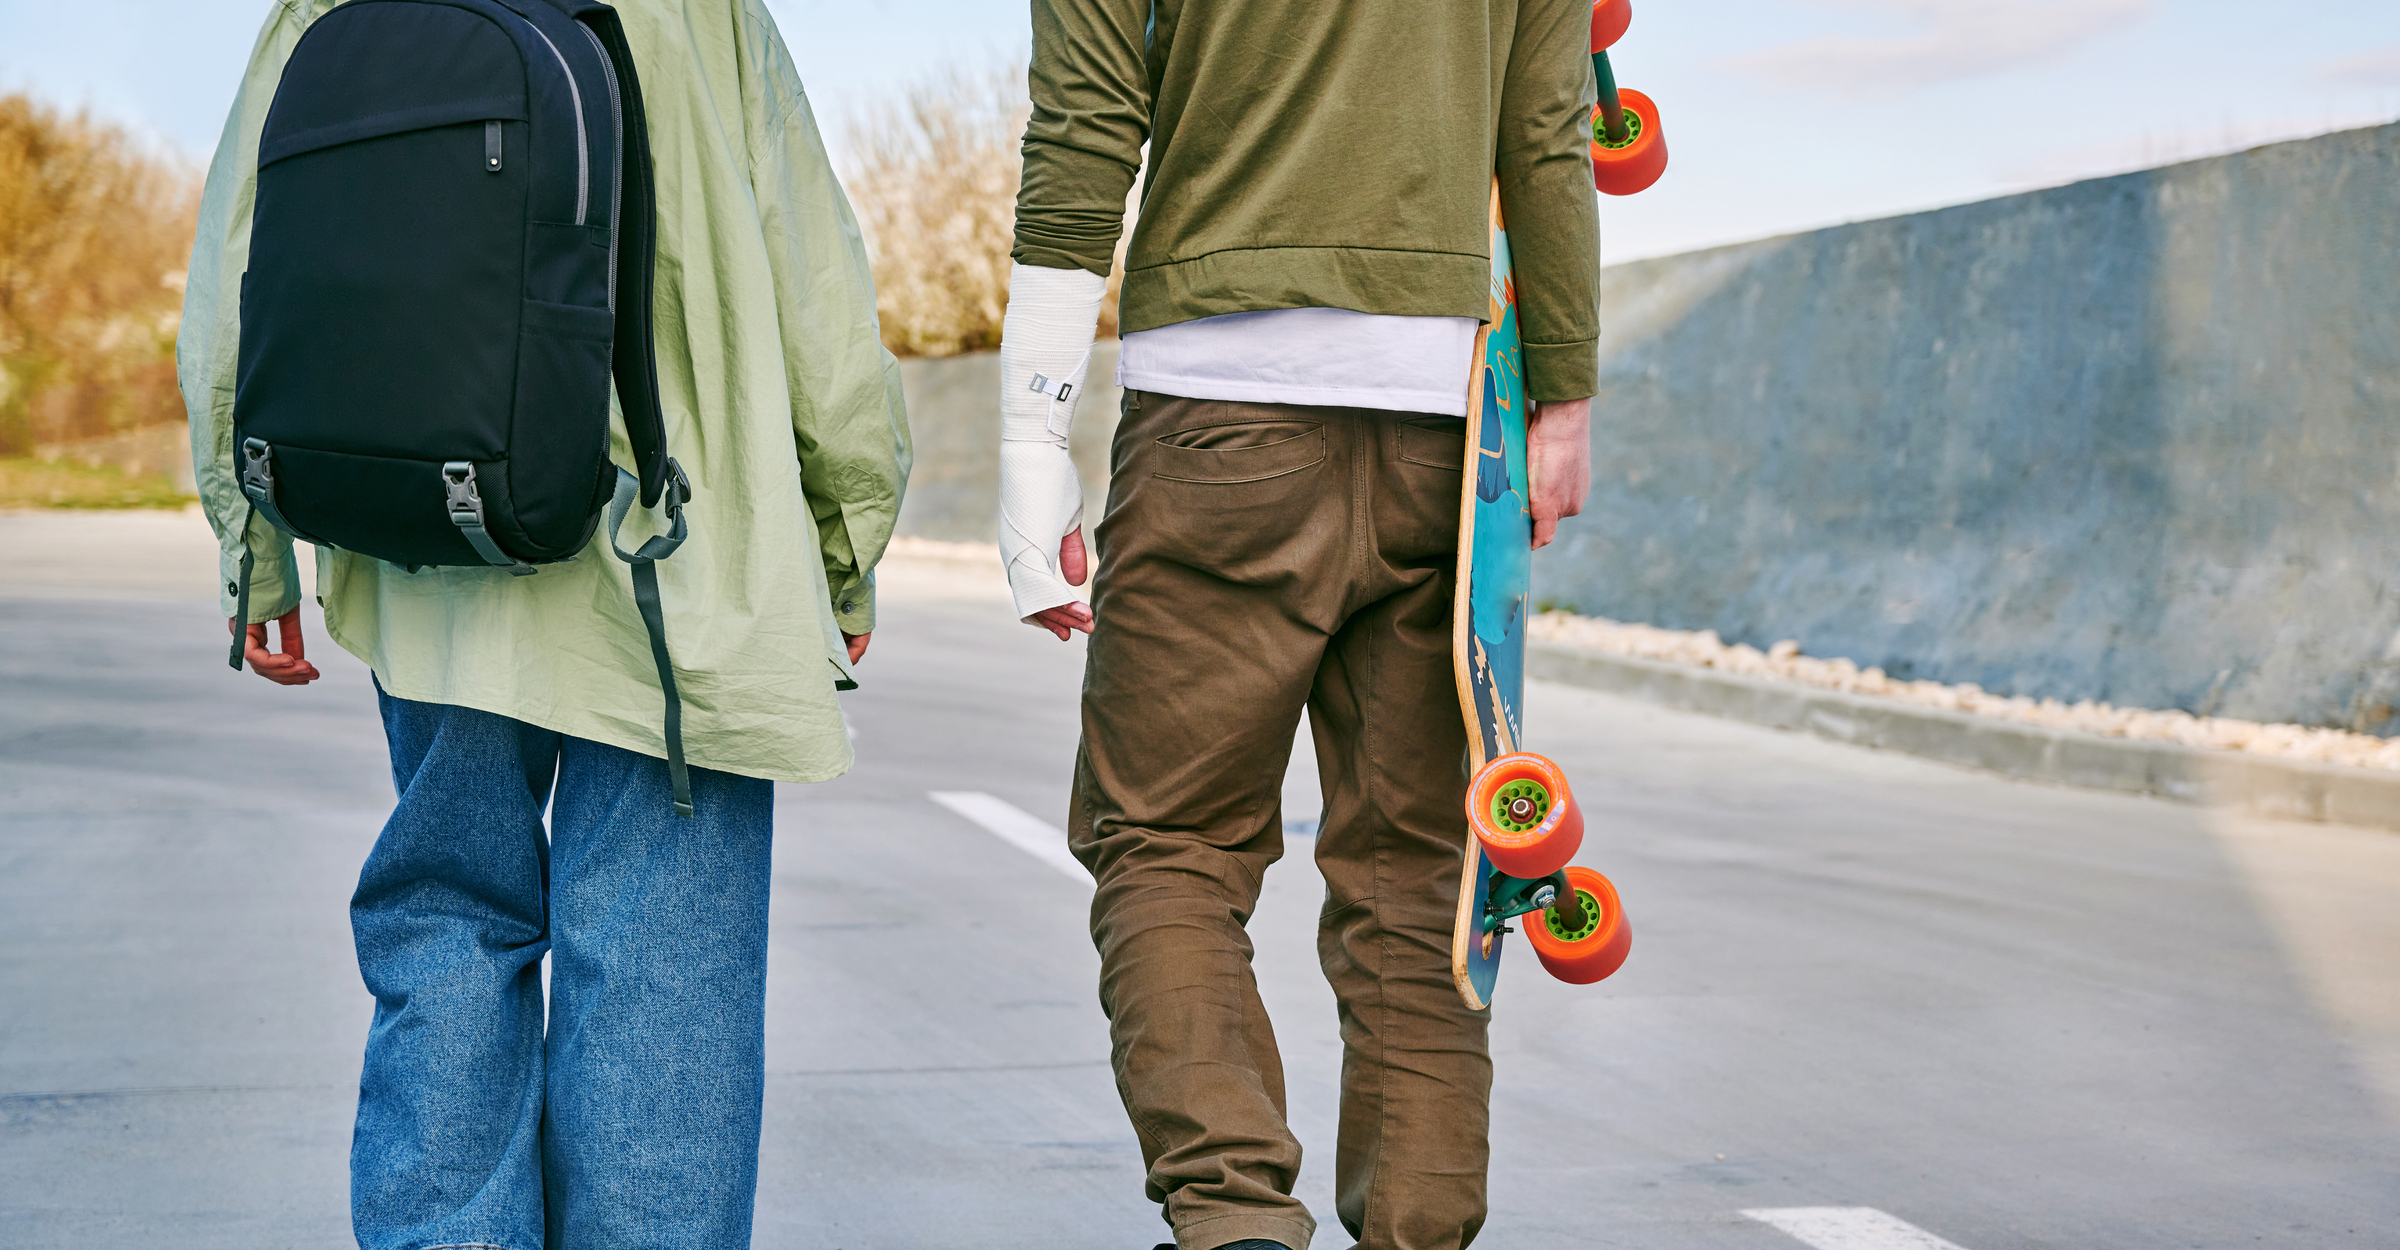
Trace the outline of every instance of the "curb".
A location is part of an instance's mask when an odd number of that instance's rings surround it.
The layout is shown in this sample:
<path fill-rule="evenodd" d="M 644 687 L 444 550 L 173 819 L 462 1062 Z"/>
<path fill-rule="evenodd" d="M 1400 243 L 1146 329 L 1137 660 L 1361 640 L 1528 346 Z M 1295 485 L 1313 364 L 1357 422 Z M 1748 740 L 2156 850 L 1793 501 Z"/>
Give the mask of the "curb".
<path fill-rule="evenodd" d="M 2060 730 L 1864 696 L 1552 644 L 1528 643 L 1526 675 L 1692 711 L 1862 746 L 1899 752 L 2037 782 L 2152 796 L 2281 818 L 2400 830 L 2400 774 Z"/>

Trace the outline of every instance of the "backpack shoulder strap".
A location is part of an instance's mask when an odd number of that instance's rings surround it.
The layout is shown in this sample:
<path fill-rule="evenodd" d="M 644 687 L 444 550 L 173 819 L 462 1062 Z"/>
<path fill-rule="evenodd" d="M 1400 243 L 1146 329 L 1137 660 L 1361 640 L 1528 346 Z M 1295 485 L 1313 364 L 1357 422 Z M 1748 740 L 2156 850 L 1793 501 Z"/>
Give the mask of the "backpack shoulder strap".
<path fill-rule="evenodd" d="M 621 112 L 619 167 L 622 180 L 617 222 L 617 275 L 613 372 L 635 462 L 641 506 L 656 506 L 666 486 L 670 469 L 654 351 L 653 292 L 656 246 L 656 194 L 645 112 L 635 64 L 620 16 L 610 5 L 593 0 L 547 0 L 552 5 L 596 34 L 617 78 Z"/>
<path fill-rule="evenodd" d="M 646 507 L 657 505 L 667 484 L 670 467 L 654 352 L 653 327 L 653 282 L 656 248 L 655 188 L 646 119 L 634 63 L 618 14 L 604 5 L 591 5 L 597 12 L 585 20 L 597 33 L 614 64 L 622 87 L 623 119 L 620 167 L 624 172 L 623 198 L 619 213 L 619 271 L 614 370 L 638 472 L 640 502 Z"/>
<path fill-rule="evenodd" d="M 600 0 L 546 0 L 596 35 L 615 75 L 620 113 L 619 198 L 615 223 L 617 258 L 613 373 L 637 469 L 630 474 L 621 468 L 607 513 L 608 538 L 615 555 L 630 566 L 635 599 L 649 639 L 664 702 L 662 734 L 676 814 L 690 818 L 694 811 L 682 738 L 680 697 L 668 647 L 656 563 L 673 555 L 689 533 L 683 507 L 691 496 L 691 483 L 668 453 L 656 370 L 652 321 L 656 198 L 646 119 L 634 60 L 618 13 Z M 664 502 L 671 529 L 628 553 L 619 542 L 621 527 L 636 499 L 646 509 Z"/>

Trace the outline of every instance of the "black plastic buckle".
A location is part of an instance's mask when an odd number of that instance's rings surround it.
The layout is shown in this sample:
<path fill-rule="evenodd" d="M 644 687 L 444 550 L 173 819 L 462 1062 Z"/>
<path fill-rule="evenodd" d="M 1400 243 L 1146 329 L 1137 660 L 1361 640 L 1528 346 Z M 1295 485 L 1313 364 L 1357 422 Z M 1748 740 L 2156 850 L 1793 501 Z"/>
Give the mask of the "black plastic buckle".
<path fill-rule="evenodd" d="M 465 462 L 446 462 L 442 468 L 448 513 L 454 524 L 472 523 L 479 528 L 484 525 L 484 507 L 476 484 L 473 464 Z"/>
<path fill-rule="evenodd" d="M 254 500 L 263 499 L 272 500 L 274 493 L 274 481 L 271 447 L 262 440 L 249 437 L 243 441 L 244 465 L 241 477 L 241 489 Z"/>
<path fill-rule="evenodd" d="M 670 456 L 665 462 L 666 493 L 664 502 L 670 511 L 677 510 L 692 497 L 694 492 L 690 479 L 677 461 Z"/>

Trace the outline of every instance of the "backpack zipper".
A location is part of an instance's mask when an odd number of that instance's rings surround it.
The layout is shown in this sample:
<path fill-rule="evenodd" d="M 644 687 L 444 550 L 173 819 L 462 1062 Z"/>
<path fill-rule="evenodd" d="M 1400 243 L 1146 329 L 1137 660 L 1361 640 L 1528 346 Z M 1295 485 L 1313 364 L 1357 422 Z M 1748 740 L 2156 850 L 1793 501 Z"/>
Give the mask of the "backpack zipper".
<path fill-rule="evenodd" d="M 617 280 L 618 240 L 621 234 L 622 190 L 623 167 L 629 145 L 625 141 L 623 111 L 618 78 L 614 71 L 613 63 L 603 43 L 589 27 L 578 21 L 577 26 L 591 42 L 600 59 L 609 92 L 612 119 L 618 138 L 618 151 L 613 162 L 610 210 L 609 262 L 607 280 L 607 306 L 613 311 L 615 307 Z"/>
<path fill-rule="evenodd" d="M 539 27 L 528 22 L 557 59 L 568 82 L 575 115 L 578 141 L 578 194 L 575 225 L 584 225 L 588 214 L 590 153 L 588 136 L 578 84 L 572 70 L 563 54 Z"/>

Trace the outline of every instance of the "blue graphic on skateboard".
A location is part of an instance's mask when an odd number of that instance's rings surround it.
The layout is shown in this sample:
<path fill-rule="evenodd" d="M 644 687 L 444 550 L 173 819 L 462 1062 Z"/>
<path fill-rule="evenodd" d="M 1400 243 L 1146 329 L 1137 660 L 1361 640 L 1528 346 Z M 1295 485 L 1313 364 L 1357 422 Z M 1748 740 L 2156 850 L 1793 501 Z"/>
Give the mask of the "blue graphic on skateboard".
<path fill-rule="evenodd" d="M 1525 633 L 1528 625 L 1532 542 L 1528 416 L 1509 247 L 1495 181 L 1490 211 L 1492 269 L 1488 321 L 1478 335 L 1469 407 L 1453 640 L 1460 704 L 1469 737 L 1468 838 L 1453 938 L 1453 976 L 1465 1005 L 1478 1011 L 1491 1004 L 1507 921 L 1520 917 L 1541 961 L 1552 974 L 1576 984 L 1597 981 L 1622 965 L 1631 934 L 1613 886 L 1597 872 L 1567 863 L 1581 845 L 1582 813 L 1557 764 L 1521 750 Z"/>

